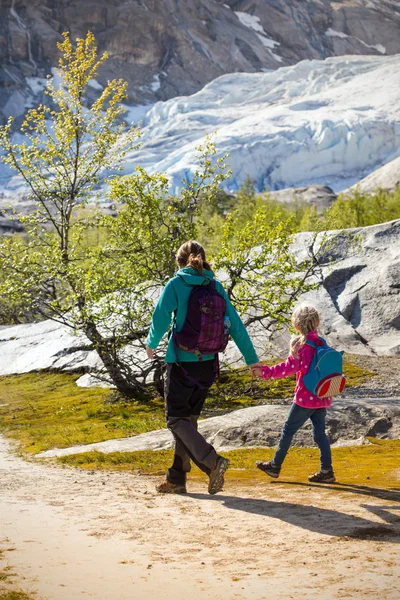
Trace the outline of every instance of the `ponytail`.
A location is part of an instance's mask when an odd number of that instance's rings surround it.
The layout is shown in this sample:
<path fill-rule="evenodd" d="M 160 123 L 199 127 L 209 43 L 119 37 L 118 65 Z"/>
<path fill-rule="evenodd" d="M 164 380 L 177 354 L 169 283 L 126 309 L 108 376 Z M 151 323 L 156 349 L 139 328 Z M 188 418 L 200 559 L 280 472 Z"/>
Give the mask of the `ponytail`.
<path fill-rule="evenodd" d="M 176 255 L 176 261 L 179 268 L 192 267 L 201 274 L 204 275 L 204 270 L 212 270 L 206 259 L 205 251 L 201 244 L 193 240 L 189 240 L 180 247 Z"/>
<path fill-rule="evenodd" d="M 315 330 L 318 326 L 320 322 L 320 316 L 317 310 L 311 306 L 301 306 L 294 310 L 292 317 L 292 325 L 299 331 L 299 335 L 295 336 L 290 343 L 290 353 L 294 358 L 298 358 L 300 349 L 306 342 L 308 333 Z"/>

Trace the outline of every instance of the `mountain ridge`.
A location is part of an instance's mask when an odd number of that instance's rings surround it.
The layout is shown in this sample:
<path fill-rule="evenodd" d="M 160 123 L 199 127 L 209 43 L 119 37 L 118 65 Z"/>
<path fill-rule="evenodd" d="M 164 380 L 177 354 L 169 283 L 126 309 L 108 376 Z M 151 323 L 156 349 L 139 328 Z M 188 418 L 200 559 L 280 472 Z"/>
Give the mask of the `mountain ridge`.
<path fill-rule="evenodd" d="M 218 76 L 233 72 L 256 72 L 294 64 L 302 59 L 320 59 L 347 54 L 394 54 L 400 52 L 400 3 L 387 0 L 350 0 L 343 2 L 331 2 L 327 0 L 309 0 L 302 2 L 287 0 L 193 0 L 189 3 L 179 0 L 116 0 L 111 4 L 106 0 L 87 0 L 83 3 L 76 0 L 0 0 L 0 119 L 5 120 L 10 114 L 18 120 L 28 107 L 43 100 L 43 86 L 40 80 L 50 73 L 57 60 L 57 44 L 63 31 L 69 31 L 72 37 L 84 36 L 89 28 L 96 35 L 100 51 L 108 51 L 110 58 L 99 74 L 99 81 L 103 84 L 110 78 L 123 76 L 129 82 L 129 104 L 149 104 L 179 95 L 191 95 Z M 91 94 L 96 95 L 95 83 Z"/>

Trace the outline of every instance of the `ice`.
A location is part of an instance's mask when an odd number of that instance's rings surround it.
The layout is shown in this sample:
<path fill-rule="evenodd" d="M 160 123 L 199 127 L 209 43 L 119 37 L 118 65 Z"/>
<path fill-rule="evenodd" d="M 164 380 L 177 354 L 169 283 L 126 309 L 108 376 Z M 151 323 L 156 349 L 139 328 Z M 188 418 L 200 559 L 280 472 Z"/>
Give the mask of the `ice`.
<path fill-rule="evenodd" d="M 46 88 L 48 80 L 47 78 L 31 77 L 26 77 L 26 81 L 28 84 L 31 90 L 35 95 L 40 93 L 43 92 Z"/>
<path fill-rule="evenodd" d="M 195 147 L 204 141 L 205 134 L 216 131 L 215 141 L 219 155 L 230 152 L 229 162 L 234 176 L 225 186 L 234 192 L 249 175 L 256 181 L 258 189 L 277 189 L 320 182 L 341 190 L 350 182 L 371 172 L 375 166 L 382 164 L 400 147 L 400 57 L 360 56 L 332 57 L 323 61 L 303 61 L 293 66 L 280 68 L 266 73 L 235 73 L 219 77 L 192 96 L 176 98 L 155 104 L 144 118 L 140 150 L 128 156 L 125 170 L 126 174 L 139 164 L 152 171 L 168 172 L 173 190 L 180 188 L 182 179 L 191 180 L 195 167 Z"/>
<path fill-rule="evenodd" d="M 197 165 L 195 148 L 205 140 L 205 135 L 216 131 L 215 141 L 219 157 L 229 151 L 229 163 L 234 175 L 225 185 L 227 190 L 236 191 L 249 175 L 255 180 L 258 189 L 277 189 L 314 184 L 326 184 L 338 191 L 364 177 L 399 153 L 400 141 L 400 56 L 348 56 L 300 62 L 296 65 L 262 73 L 233 73 L 219 77 L 191 96 L 175 98 L 149 106 L 127 107 L 126 122 L 141 122 L 142 135 L 140 149 L 127 154 L 123 173 L 132 173 L 138 164 L 152 172 L 167 172 L 173 192 L 181 187 L 182 179 L 190 182 Z M 3 164 L 0 168 L 0 184 L 15 189 L 20 182 L 10 179 L 11 172 Z"/>
<path fill-rule="evenodd" d="M 134 106 L 124 105 L 126 112 L 124 119 L 130 126 L 132 123 L 137 124 L 143 121 L 148 113 L 154 105 L 152 103 L 147 105 L 138 105 Z"/>

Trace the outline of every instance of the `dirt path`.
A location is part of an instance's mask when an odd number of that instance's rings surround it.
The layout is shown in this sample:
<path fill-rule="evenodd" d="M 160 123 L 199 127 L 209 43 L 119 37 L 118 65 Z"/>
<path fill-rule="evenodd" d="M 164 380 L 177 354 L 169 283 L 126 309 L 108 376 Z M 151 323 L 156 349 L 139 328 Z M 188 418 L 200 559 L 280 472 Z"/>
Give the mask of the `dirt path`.
<path fill-rule="evenodd" d="M 154 479 L 122 473 L 90 473 L 25 462 L 11 453 L 7 442 L 0 438 L 0 539 L 9 539 L 0 546 L 16 549 L 5 553 L 9 561 L 24 578 L 20 587 L 38 591 L 41 597 L 51 600 L 74 600 L 87 597 L 96 600 L 188 600 L 285 600 L 291 598 L 298 600 L 369 599 L 379 595 L 380 600 L 398 600 L 400 593 L 400 491 L 385 492 L 368 488 L 349 488 L 343 491 L 292 483 L 266 483 L 250 489 L 235 489 L 228 483 L 225 492 L 214 497 L 204 494 L 205 485 L 191 484 L 191 494 L 179 497 L 159 496 L 154 493 Z"/>

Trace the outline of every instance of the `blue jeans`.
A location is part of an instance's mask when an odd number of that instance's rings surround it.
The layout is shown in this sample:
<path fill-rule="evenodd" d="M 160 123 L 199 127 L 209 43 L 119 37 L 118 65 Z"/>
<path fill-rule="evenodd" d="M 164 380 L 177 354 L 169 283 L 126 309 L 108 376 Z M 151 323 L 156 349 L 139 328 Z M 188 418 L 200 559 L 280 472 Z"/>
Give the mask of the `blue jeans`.
<path fill-rule="evenodd" d="M 313 428 L 313 439 L 320 449 L 321 459 L 321 470 L 332 470 L 332 463 L 330 443 L 325 431 L 325 426 L 326 408 L 311 409 L 302 407 L 294 403 L 289 412 L 287 420 L 282 429 L 282 434 L 273 461 L 277 467 L 281 467 L 283 462 L 290 447 L 293 437 L 298 430 L 303 426 L 307 419 L 311 420 Z"/>

